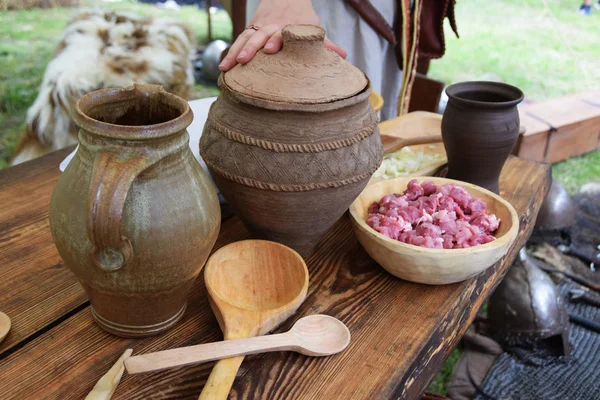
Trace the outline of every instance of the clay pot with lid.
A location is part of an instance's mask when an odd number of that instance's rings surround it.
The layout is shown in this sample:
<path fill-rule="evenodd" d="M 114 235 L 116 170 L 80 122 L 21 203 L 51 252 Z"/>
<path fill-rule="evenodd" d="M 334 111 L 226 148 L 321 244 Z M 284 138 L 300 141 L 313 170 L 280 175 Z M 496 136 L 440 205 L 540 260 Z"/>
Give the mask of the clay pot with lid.
<path fill-rule="evenodd" d="M 222 93 L 211 108 L 200 143 L 200 152 L 222 194 L 254 236 L 283 243 L 306 255 L 312 251 L 324 233 L 345 211 L 362 190 L 382 161 L 382 149 L 376 115 L 369 102 L 370 84 L 364 73 L 345 61 L 335 53 L 324 48 L 325 31 L 320 27 L 309 25 L 290 25 L 283 30 L 283 49 L 275 55 L 267 55 L 260 51 L 247 65 L 238 65 L 218 78 Z"/>
<path fill-rule="evenodd" d="M 78 150 L 57 182 L 50 204 L 50 226 L 55 244 L 65 264 L 79 280 L 90 300 L 92 315 L 103 329 L 118 336 L 137 337 L 160 333 L 175 324 L 185 311 L 189 290 L 200 272 L 216 240 L 220 226 L 220 208 L 215 188 L 189 149 L 189 136 L 186 129 L 194 117 L 187 102 L 155 85 L 135 85 L 124 89 L 105 89 L 89 93 L 79 100 L 73 117 L 80 128 Z"/>

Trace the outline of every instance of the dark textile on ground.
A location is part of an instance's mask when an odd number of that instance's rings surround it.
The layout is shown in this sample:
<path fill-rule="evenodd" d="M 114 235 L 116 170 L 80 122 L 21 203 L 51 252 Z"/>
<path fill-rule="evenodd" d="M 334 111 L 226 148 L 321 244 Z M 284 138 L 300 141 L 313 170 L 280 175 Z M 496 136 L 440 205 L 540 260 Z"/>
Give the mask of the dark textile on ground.
<path fill-rule="evenodd" d="M 590 192 L 586 193 L 581 193 L 574 197 L 574 201 L 577 208 L 575 222 L 571 232 L 572 248 L 578 253 L 584 255 L 587 259 L 595 261 L 596 265 L 600 271 L 600 259 L 598 259 L 600 240 L 600 192 Z"/>
<path fill-rule="evenodd" d="M 600 399 L 600 335 L 572 322 L 569 338 L 572 346 L 571 358 L 567 363 L 563 358 L 550 356 L 544 357 L 543 351 L 519 348 L 499 350 L 500 345 L 493 340 L 484 319 L 471 326 L 463 339 L 463 353 L 455 368 L 455 374 L 447 386 L 449 396 L 455 400 L 465 400 L 475 398 L 479 400 L 498 399 L 525 400 L 536 399 Z M 596 264 L 596 272 L 588 263 L 574 257 L 572 253 L 583 254 L 586 260 L 597 256 L 600 239 L 600 192 L 596 190 L 578 194 L 574 199 L 577 210 L 573 227 L 557 231 L 537 229 L 528 244 L 535 244 L 533 253 L 541 260 L 558 270 L 568 271 L 596 283 L 600 283 L 600 260 Z M 560 274 L 551 274 L 570 312 L 600 323 L 600 308 L 583 303 L 569 303 L 568 290 L 583 287 Z M 567 256 L 548 244 L 566 246 L 572 256 Z M 600 299 L 600 293 L 591 292 L 590 296 Z"/>
<path fill-rule="evenodd" d="M 600 334 L 571 322 L 569 339 L 572 347 L 571 358 L 568 363 L 561 362 L 560 358 L 546 358 L 544 363 L 531 362 L 539 358 L 539 352 L 520 349 L 516 354 L 504 353 L 498 357 L 488 373 L 480 388 L 484 394 L 478 395 L 477 400 L 496 399 L 511 399 L 518 400 L 541 399 L 580 400 L 600 398 Z M 573 198 L 577 208 L 575 222 L 570 232 L 570 246 L 576 253 L 584 254 L 587 259 L 596 257 L 600 240 L 600 192 L 595 191 L 579 194 Z M 600 308 L 583 303 L 569 303 L 568 298 L 569 289 L 584 287 L 566 278 L 555 275 L 553 277 L 559 288 L 561 296 L 565 299 L 569 312 L 600 323 Z M 571 257 L 564 257 L 563 260 L 569 265 L 568 269 L 597 283 L 600 279 L 600 271 L 593 272 L 589 265 Z M 590 291 L 590 295 L 600 299 L 600 294 Z M 600 270 L 600 263 L 596 263 L 596 267 Z"/>
<path fill-rule="evenodd" d="M 478 390 L 497 357 L 504 353 L 502 347 L 490 337 L 480 333 L 484 328 L 480 328 L 476 320 L 468 329 L 462 340 L 462 354 L 460 359 L 454 367 L 454 371 L 452 379 L 448 382 L 446 387 L 448 396 L 454 400 L 468 400 L 473 398 L 478 394 Z"/>
<path fill-rule="evenodd" d="M 499 357 L 489 371 L 480 390 L 487 395 L 480 395 L 475 398 L 479 400 L 496 399 L 512 399 L 516 400 L 543 399 L 572 400 L 598 399 L 600 392 L 600 334 L 594 332 L 575 324 L 571 324 L 570 341 L 572 346 L 571 359 L 567 364 L 558 361 L 542 367 L 522 360 L 517 360 L 512 354 L 504 353 Z M 600 321 L 600 309 L 583 303 L 568 303 L 567 307 L 569 311 L 592 320 Z M 566 278 L 558 285 L 561 295 L 567 300 L 569 289 L 582 287 Z"/>

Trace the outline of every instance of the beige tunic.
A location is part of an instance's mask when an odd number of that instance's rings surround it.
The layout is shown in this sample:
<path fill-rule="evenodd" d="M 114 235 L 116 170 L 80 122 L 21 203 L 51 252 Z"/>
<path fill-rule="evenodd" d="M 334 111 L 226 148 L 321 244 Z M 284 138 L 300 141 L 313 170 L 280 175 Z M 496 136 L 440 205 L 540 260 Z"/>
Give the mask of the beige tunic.
<path fill-rule="evenodd" d="M 347 60 L 365 72 L 370 79 L 373 89 L 382 95 L 385 103 L 380 114 L 382 120 L 397 116 L 397 101 L 402 81 L 402 76 L 396 60 L 393 46 L 380 36 L 360 17 L 356 11 L 342 0 L 312 0 L 313 6 L 327 32 L 328 38 L 346 50 L 348 54 Z M 396 11 L 396 0 L 372 0 L 370 1 L 392 27 Z M 247 22 L 251 17 L 261 0 L 247 0 Z"/>

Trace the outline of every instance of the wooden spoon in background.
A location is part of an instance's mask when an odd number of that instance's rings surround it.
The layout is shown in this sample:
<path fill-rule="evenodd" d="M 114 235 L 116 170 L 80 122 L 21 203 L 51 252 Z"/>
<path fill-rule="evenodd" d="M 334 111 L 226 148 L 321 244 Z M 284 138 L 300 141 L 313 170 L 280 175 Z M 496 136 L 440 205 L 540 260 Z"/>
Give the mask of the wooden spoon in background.
<path fill-rule="evenodd" d="M 308 356 L 329 356 L 343 351 L 348 345 L 350 341 L 350 333 L 348 329 L 342 322 L 335 318 L 327 315 L 312 315 L 299 319 L 289 331 L 284 333 L 241 339 L 229 340 L 179 348 L 134 356 L 124 361 L 128 373 L 133 374 L 157 371 L 175 367 L 190 365 L 237 356 L 276 351 L 295 351 Z"/>
<path fill-rule="evenodd" d="M 413 145 L 434 143 L 442 141 L 441 128 L 442 115 L 434 113 L 422 111 L 417 111 L 399 117 L 384 121 L 379 124 L 384 153 L 389 153 L 397 151 L 403 147 Z"/>
<path fill-rule="evenodd" d="M 10 330 L 11 326 L 11 321 L 9 317 L 4 313 L 0 311 L 0 342 L 4 341 L 3 340 L 8 334 Z"/>
<path fill-rule="evenodd" d="M 430 112 L 420 111 L 416 111 L 404 115 L 400 117 L 384 121 L 379 124 L 383 147 L 385 154 L 397 151 L 404 147 L 413 145 L 428 144 L 442 142 L 442 135 L 441 131 L 442 115 Z M 520 136 L 524 134 L 526 130 L 524 126 L 521 126 L 519 132 Z"/>
<path fill-rule="evenodd" d="M 283 245 L 274 242 L 259 240 L 246 240 L 227 245 L 214 253 L 207 262 L 204 275 L 210 303 L 226 340 L 237 339 L 263 335 L 274 329 L 294 313 L 305 299 L 308 286 L 308 272 L 305 262 L 297 252 Z M 198 399 L 226 400 L 244 356 L 238 356 L 221 360 L 216 363 Z"/>

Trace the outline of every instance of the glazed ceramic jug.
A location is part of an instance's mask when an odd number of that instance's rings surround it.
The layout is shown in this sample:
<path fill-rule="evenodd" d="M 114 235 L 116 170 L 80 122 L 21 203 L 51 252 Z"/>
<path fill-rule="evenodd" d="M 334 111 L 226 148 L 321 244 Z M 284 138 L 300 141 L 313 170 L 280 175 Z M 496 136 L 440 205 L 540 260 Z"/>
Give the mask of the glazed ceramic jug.
<path fill-rule="evenodd" d="M 181 318 L 186 307 L 189 289 L 202 268 L 215 242 L 220 226 L 220 208 L 215 189 L 191 152 L 186 129 L 194 117 L 186 101 L 165 91 L 161 86 L 136 85 L 127 88 L 99 90 L 83 96 L 77 104 L 73 119 L 80 128 L 78 150 L 58 181 L 52 196 L 50 207 L 50 225 L 55 244 L 65 264 L 80 281 L 90 300 L 93 317 L 104 330 L 120 336 L 137 337 L 155 334 L 169 328 Z"/>
<path fill-rule="evenodd" d="M 517 106 L 523 99 L 523 93 L 517 88 L 503 83 L 474 81 L 454 84 L 445 89 L 449 99 L 442 120 L 442 136 L 448 159 L 448 170 L 447 177 L 475 184 L 499 195 L 499 175 L 518 138 L 520 124 Z"/>
<path fill-rule="evenodd" d="M 309 254 L 329 227 L 341 216 L 366 185 L 382 161 L 382 149 L 376 114 L 369 103 L 370 85 L 365 74 L 324 47 L 325 30 L 314 25 L 291 25 L 283 29 L 283 49 L 274 55 L 267 55 L 260 51 L 247 65 L 238 65 L 220 76 L 219 85 L 223 91 L 210 110 L 200 143 L 200 152 L 222 194 L 254 236 L 283 243 L 305 256 Z"/>

